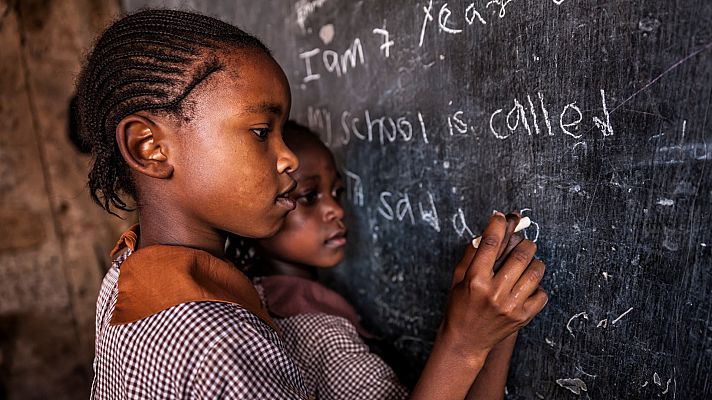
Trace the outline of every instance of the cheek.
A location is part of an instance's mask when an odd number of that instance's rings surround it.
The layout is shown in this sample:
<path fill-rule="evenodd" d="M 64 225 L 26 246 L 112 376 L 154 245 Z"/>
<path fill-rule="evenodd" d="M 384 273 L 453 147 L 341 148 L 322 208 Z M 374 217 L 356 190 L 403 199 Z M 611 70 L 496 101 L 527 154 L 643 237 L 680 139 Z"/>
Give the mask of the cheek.
<path fill-rule="evenodd" d="M 244 151 L 236 152 L 219 160 L 223 167 L 212 172 L 218 175 L 228 196 L 237 199 L 242 210 L 261 210 L 272 207 L 274 203 L 274 197 L 279 190 L 279 177 L 276 170 L 276 162 L 272 162 L 269 153 L 244 145 Z"/>
<path fill-rule="evenodd" d="M 317 226 L 313 223 L 313 219 L 306 213 L 303 210 L 302 206 L 298 205 L 296 210 L 289 213 L 285 221 L 285 223 L 280 233 L 289 238 L 290 242 L 294 243 L 298 243 L 298 246 L 307 246 L 311 247 L 310 243 L 314 242 L 314 238 L 317 232 Z"/>
<path fill-rule="evenodd" d="M 277 235 L 267 241 L 268 245 L 273 252 L 282 257 L 296 259 L 293 261 L 305 261 L 304 259 L 313 255 L 318 249 L 320 243 L 319 226 L 315 224 L 312 218 L 300 211 L 300 205 L 296 210 L 291 212 L 287 217 L 285 222 L 282 228 Z"/>

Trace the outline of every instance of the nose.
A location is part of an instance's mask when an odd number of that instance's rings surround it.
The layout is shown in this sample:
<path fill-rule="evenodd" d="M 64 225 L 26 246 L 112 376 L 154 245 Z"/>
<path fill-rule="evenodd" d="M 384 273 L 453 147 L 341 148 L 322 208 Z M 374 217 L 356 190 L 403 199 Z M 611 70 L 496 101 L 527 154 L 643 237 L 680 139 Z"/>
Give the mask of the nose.
<path fill-rule="evenodd" d="M 290 150 L 281 138 L 279 140 L 279 146 L 277 161 L 277 167 L 278 173 L 291 173 L 295 171 L 299 168 L 299 162 L 298 158 L 295 153 Z"/>
<path fill-rule="evenodd" d="M 329 194 L 323 201 L 324 207 L 324 219 L 326 223 L 333 220 L 342 220 L 344 217 L 344 210 L 341 205 L 338 199 Z"/>

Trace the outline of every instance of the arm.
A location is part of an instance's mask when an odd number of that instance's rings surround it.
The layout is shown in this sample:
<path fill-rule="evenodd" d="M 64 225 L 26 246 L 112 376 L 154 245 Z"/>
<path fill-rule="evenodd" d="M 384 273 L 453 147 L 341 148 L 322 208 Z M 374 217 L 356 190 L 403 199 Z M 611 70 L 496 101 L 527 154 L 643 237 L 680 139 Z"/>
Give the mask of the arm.
<path fill-rule="evenodd" d="M 411 400 L 424 399 L 460 399 L 464 398 L 470 386 L 483 368 L 488 352 L 485 348 L 480 352 L 472 352 L 467 356 L 447 339 L 441 328 L 429 358 L 421 375 L 411 395 Z"/>
<path fill-rule="evenodd" d="M 518 333 L 516 332 L 494 346 L 486 360 L 483 368 L 468 392 L 466 399 L 477 400 L 485 399 L 500 400 L 504 398 L 505 388 L 511 358 Z M 507 233 L 512 232 L 506 247 L 497 260 L 494 271 L 498 270 L 511 252 L 524 238 L 519 234 L 514 234 L 513 231 L 521 219 L 521 215 L 517 214 L 507 214 Z"/>
<path fill-rule="evenodd" d="M 484 369 L 490 353 L 497 345 L 529 322 L 544 307 L 548 296 L 538 285 L 543 276 L 544 266 L 540 260 L 532 260 L 537 247 L 534 243 L 525 240 L 516 245 L 504 262 L 501 269 L 495 273 L 495 264 L 507 247 L 511 233 L 508 228 L 508 222 L 503 214 L 497 213 L 492 218 L 484 232 L 478 249 L 468 246 L 465 255 L 456 267 L 446 313 L 438 334 L 430 357 L 412 395 L 412 399 L 461 399 L 465 397 L 473 382 Z M 496 351 L 492 357 L 498 361 L 485 369 L 495 372 L 501 370 L 502 362 L 500 358 L 503 353 Z"/>
<path fill-rule="evenodd" d="M 484 366 L 475 380 L 468 393 L 466 399 L 470 400 L 481 399 L 487 399 L 500 400 L 504 398 L 504 388 L 506 384 L 510 361 L 518 333 L 514 333 L 496 345 L 490 352 Z"/>

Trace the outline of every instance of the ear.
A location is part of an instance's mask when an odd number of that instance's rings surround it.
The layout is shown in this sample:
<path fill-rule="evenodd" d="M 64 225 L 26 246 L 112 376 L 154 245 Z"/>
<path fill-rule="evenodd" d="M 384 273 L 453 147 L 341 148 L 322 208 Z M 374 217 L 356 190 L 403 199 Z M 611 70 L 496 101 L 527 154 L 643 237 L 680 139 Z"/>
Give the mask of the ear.
<path fill-rule="evenodd" d="M 116 138 L 119 150 L 122 156 L 131 169 L 142 174 L 159 179 L 166 179 L 172 176 L 173 168 L 168 156 L 169 142 L 161 127 L 146 117 L 139 115 L 133 114 L 124 118 L 118 125 L 116 131 Z"/>

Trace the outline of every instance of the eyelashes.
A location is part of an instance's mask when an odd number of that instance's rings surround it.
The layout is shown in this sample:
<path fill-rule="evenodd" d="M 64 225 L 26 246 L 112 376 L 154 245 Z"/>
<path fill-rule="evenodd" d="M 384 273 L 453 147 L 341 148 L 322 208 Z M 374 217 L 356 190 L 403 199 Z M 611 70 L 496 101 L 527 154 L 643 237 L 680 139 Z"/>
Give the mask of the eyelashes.
<path fill-rule="evenodd" d="M 307 206 L 313 205 L 322 197 L 317 189 L 308 190 L 299 196 L 296 200 L 300 203 Z M 340 186 L 336 188 L 332 191 L 331 196 L 335 199 L 337 203 L 341 204 L 341 198 L 344 192 L 345 192 L 345 188 Z"/>
<path fill-rule="evenodd" d="M 251 131 L 262 141 L 266 140 L 268 136 L 271 131 L 271 128 L 267 127 L 268 128 L 252 128 Z"/>
<path fill-rule="evenodd" d="M 319 193 L 315 190 L 309 190 L 303 194 L 298 197 L 297 201 L 302 204 L 309 206 L 315 204 L 319 196 Z"/>

